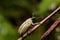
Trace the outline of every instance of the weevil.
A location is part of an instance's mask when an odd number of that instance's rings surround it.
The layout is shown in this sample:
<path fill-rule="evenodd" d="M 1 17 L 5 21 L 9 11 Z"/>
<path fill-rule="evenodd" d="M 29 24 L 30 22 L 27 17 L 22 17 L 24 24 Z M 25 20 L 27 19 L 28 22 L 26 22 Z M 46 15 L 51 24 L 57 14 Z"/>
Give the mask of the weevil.
<path fill-rule="evenodd" d="M 33 28 L 20 37 L 18 40 L 21 40 L 26 37 L 28 34 L 30 34 L 31 32 L 35 31 L 40 25 L 43 24 L 46 20 L 49 19 L 51 16 L 53 16 L 57 11 L 60 10 L 60 7 L 59 7 L 44 19 L 41 22 L 39 22 L 40 23 L 33 27 Z M 54 25 L 55 23 L 57 24 L 60 23 L 60 18 L 58 18 L 59 19 L 59 22 L 56 23 L 56 22 L 52 25 L 53 26 L 53 28 L 52 27 L 48 29 L 49 31 L 47 31 L 46 33 L 44 33 L 44 35 L 41 37 L 41 40 L 44 40 L 44 37 L 46 37 L 56 27 L 56 25 Z M 52 28 L 52 30 L 50 30 Z M 58 21 L 58 20 L 57 21 Z M 53 25 L 54 25 L 54 26 Z M 49 33 L 48 33 L 49 32 Z M 46 34 L 47 33 L 47 34 Z"/>
<path fill-rule="evenodd" d="M 35 17 L 31 17 L 33 18 L 29 18 L 24 22 L 22 23 L 18 30 L 18 32 L 20 35 L 25 32 L 26 32 L 28 28 L 32 25 L 39 24 L 37 23 L 33 23 L 33 19 L 35 19 Z"/>

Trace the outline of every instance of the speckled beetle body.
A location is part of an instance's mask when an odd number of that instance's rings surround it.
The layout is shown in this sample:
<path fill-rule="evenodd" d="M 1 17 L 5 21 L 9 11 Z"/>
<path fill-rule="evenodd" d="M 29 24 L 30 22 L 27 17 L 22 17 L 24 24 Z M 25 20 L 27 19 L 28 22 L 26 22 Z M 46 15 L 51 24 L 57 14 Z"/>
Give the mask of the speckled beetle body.
<path fill-rule="evenodd" d="M 33 18 L 28 18 L 25 22 L 24 21 L 20 27 L 19 26 L 18 32 L 20 35 L 25 32 L 26 32 L 26 31 L 30 26 L 31 25 L 33 24 L 32 19 Z"/>

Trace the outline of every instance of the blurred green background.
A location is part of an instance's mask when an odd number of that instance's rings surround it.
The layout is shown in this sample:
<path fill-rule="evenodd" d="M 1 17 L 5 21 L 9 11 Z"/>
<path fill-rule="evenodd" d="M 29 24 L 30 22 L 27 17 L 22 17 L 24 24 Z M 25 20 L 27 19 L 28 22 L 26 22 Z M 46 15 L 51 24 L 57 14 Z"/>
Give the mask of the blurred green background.
<path fill-rule="evenodd" d="M 17 40 L 19 37 L 19 35 L 17 31 L 20 25 L 28 18 L 32 17 L 33 16 L 37 18 L 39 17 L 39 19 L 35 20 L 35 22 L 39 22 L 40 21 L 50 14 L 52 12 L 58 7 L 60 6 L 60 0 L 0 0 L 0 40 Z M 29 35 L 23 40 L 39 40 L 40 38 L 43 34 L 54 22 L 59 16 L 60 18 L 60 12 L 58 12 L 53 16 L 49 19 L 49 20 L 44 23 L 42 23 L 44 24 L 40 26 L 42 27 L 40 27 Z M 60 25 L 58 25 L 54 31 L 47 37 L 46 38 L 45 40 L 60 40 Z M 33 12 L 34 12 L 34 13 L 33 14 Z"/>

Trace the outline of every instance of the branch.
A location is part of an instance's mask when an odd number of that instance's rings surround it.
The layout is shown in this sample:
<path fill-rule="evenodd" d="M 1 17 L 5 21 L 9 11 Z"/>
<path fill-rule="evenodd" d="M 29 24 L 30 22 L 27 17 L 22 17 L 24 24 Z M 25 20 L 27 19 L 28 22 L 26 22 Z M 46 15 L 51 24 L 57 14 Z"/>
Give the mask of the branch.
<path fill-rule="evenodd" d="M 52 25 L 42 36 L 40 40 L 44 40 L 46 37 L 47 36 L 53 31 L 60 22 L 60 16 Z"/>
<path fill-rule="evenodd" d="M 22 40 L 24 38 L 29 34 L 35 30 L 42 24 L 52 16 L 59 10 L 60 10 L 60 7 L 59 7 L 49 15 L 44 19 L 40 22 L 38 23 L 40 24 L 38 24 L 31 29 L 23 35 L 23 36 L 18 39 L 18 40 Z"/>

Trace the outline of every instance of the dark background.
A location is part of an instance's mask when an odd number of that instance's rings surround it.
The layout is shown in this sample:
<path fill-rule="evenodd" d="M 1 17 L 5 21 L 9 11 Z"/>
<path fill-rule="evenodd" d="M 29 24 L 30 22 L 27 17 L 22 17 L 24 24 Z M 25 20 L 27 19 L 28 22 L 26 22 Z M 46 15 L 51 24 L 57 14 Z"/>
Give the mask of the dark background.
<path fill-rule="evenodd" d="M 37 18 L 39 19 L 35 20 L 35 22 L 39 22 L 40 21 L 50 14 L 52 12 L 58 7 L 60 6 L 60 0 L 0 0 L 0 40 L 17 40 L 19 37 L 19 35 L 17 31 L 19 27 L 26 19 L 31 17 L 34 16 Z M 52 16 L 49 20 L 44 23 L 42 23 L 44 24 L 40 26 L 42 27 L 40 27 L 32 33 L 25 38 L 24 40 L 39 40 L 40 38 L 47 29 L 53 24 L 55 20 L 57 20 L 58 17 L 60 17 L 60 12 L 58 12 L 53 16 Z M 45 39 L 47 40 L 60 40 L 60 25 L 58 25 L 54 31 Z M 34 15 L 33 13 L 34 11 Z M 32 14 L 33 14 L 33 15 L 32 16 Z M 38 18 L 39 17 L 41 18 Z"/>

